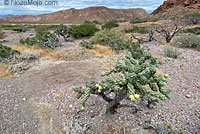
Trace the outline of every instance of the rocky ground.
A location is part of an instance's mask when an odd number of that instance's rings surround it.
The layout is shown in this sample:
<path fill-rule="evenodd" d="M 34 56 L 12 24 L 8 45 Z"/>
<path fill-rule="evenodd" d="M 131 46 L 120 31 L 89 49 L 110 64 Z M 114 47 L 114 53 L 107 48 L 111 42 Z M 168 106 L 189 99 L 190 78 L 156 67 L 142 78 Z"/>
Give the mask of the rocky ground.
<path fill-rule="evenodd" d="M 72 134 L 86 133 L 125 134 L 129 133 L 138 134 L 143 134 L 156 133 L 152 128 L 156 129 L 158 134 L 158 132 L 162 133 L 164 124 L 170 125 L 175 131 L 182 132 L 185 134 L 196 134 L 200 133 L 200 69 L 200 52 L 190 49 L 177 49 L 183 53 L 178 59 L 173 59 L 165 57 L 163 51 L 164 45 L 155 45 L 155 43 L 149 43 L 148 45 L 152 54 L 160 60 L 158 67 L 159 72 L 169 74 L 169 76 L 167 88 L 172 89 L 171 98 L 169 101 L 164 101 L 158 104 L 151 109 L 145 107 L 144 102 L 138 101 L 136 105 L 138 110 L 136 111 L 134 107 L 123 107 L 119 109 L 115 115 L 105 114 L 105 106 L 106 104 L 100 97 L 92 96 L 87 103 L 87 109 L 83 112 L 78 112 L 80 109 L 80 101 L 76 99 L 72 88 L 76 86 L 80 86 L 84 85 L 85 81 L 91 76 L 99 82 L 101 79 L 100 74 L 113 66 L 117 60 L 123 57 L 123 53 L 109 56 L 96 57 L 82 51 L 81 56 L 80 56 L 66 60 L 54 60 L 44 57 L 40 58 L 31 69 L 20 75 L 16 75 L 10 78 L 0 78 L 0 134 L 7 134 L 17 133 L 22 134 L 65 134 L 63 133 Z M 5 45 L 9 45 L 18 44 L 17 39 L 21 36 L 17 33 L 9 33 Z M 65 53 L 73 53 L 72 49 L 68 50 L 67 48 L 72 45 L 77 50 L 82 50 L 82 48 L 77 47 L 80 40 L 70 43 L 64 43 Z M 31 32 L 29 33 L 23 33 L 23 36 L 28 36 L 35 33 Z M 123 103 L 131 104 L 127 99 Z"/>

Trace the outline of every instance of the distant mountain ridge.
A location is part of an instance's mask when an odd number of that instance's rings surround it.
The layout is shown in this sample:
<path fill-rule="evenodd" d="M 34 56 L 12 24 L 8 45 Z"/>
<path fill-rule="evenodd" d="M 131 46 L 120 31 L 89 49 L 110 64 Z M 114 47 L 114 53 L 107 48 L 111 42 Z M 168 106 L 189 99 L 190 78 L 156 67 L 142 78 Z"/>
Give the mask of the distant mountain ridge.
<path fill-rule="evenodd" d="M 154 15 L 166 12 L 170 9 L 173 9 L 174 7 L 175 10 L 180 7 L 180 8 L 187 9 L 195 9 L 200 10 L 200 0 L 168 0 L 166 1 L 159 7 L 154 11 L 153 11 L 152 15 L 153 13 Z"/>
<path fill-rule="evenodd" d="M 116 20 L 123 19 L 130 20 L 130 19 L 143 17 L 147 15 L 149 15 L 148 14 L 145 9 L 140 8 L 120 9 L 113 9 L 102 6 L 98 7 L 90 7 L 82 9 L 75 9 L 73 8 L 56 12 L 47 14 L 38 15 L 34 16 L 32 15 L 12 16 L 5 17 L 0 19 L 0 21 L 15 22 L 43 22 L 66 23 L 80 23 L 86 21 L 94 21 L 94 20 L 98 21 L 103 22 L 115 19 Z"/>
<path fill-rule="evenodd" d="M 15 16 L 11 14 L 6 14 L 8 15 L 0 15 L 0 19 L 1 18 L 9 16 Z"/>

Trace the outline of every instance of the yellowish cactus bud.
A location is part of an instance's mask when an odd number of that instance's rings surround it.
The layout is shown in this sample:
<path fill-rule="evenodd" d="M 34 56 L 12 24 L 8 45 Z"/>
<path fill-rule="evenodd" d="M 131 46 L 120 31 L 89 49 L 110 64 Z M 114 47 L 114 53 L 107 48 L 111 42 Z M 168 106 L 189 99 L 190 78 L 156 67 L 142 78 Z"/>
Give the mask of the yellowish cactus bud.
<path fill-rule="evenodd" d="M 168 74 L 165 74 L 164 77 L 167 78 L 168 78 Z"/>
<path fill-rule="evenodd" d="M 161 79 L 164 81 L 166 81 L 166 78 L 164 77 Z"/>
<path fill-rule="evenodd" d="M 135 94 L 134 97 L 135 99 L 139 99 L 140 97 L 140 95 L 139 94 Z"/>
<path fill-rule="evenodd" d="M 85 110 L 85 106 L 82 106 L 81 109 L 84 110 Z"/>
<path fill-rule="evenodd" d="M 98 84 L 96 84 L 97 89 L 100 85 Z"/>
<path fill-rule="evenodd" d="M 165 81 L 163 85 L 166 86 L 167 84 Z"/>
<path fill-rule="evenodd" d="M 131 101 L 134 102 L 137 100 L 134 98 L 132 98 Z"/>
<path fill-rule="evenodd" d="M 134 95 L 130 95 L 129 98 L 132 99 L 134 98 Z"/>

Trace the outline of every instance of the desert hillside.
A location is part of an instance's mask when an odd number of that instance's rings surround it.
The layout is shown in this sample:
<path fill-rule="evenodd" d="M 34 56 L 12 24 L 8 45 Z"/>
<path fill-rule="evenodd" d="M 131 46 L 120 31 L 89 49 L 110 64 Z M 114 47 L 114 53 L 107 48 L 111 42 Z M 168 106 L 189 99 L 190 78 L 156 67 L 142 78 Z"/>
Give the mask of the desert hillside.
<path fill-rule="evenodd" d="M 147 15 L 147 12 L 143 9 L 139 8 L 123 9 L 111 9 L 103 6 L 101 7 L 92 7 L 81 9 L 75 9 L 73 8 L 65 10 L 52 13 L 48 14 L 39 15 L 35 16 L 30 15 L 16 16 L 11 16 L 0 19 L 0 21 L 15 22 L 41 22 L 68 23 L 78 23 L 88 21 L 98 21 L 103 22 L 111 20 L 129 20 L 135 18 L 143 17 Z"/>
<path fill-rule="evenodd" d="M 155 14 L 153 15 L 162 13 L 167 12 L 170 10 L 168 9 L 174 10 L 172 9 L 181 8 L 179 7 L 186 9 L 184 10 L 191 9 L 196 9 L 200 10 L 200 0 L 168 0 L 166 1 L 151 14 Z"/>

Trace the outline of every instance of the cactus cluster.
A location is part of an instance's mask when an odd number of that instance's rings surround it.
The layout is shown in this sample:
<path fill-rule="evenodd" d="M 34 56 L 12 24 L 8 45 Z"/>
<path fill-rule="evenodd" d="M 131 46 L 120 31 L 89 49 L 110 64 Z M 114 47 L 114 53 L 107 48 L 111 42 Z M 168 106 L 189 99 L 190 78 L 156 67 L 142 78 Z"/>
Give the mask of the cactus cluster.
<path fill-rule="evenodd" d="M 43 47 L 53 48 L 51 49 L 61 46 L 60 42 L 59 44 L 59 39 L 57 38 L 55 34 L 48 32 L 40 32 L 38 33 L 37 33 L 35 37 L 31 38 L 29 38 L 29 37 L 24 40 L 25 39 L 21 39 L 19 40 L 20 44 L 29 45 L 27 46 L 38 45 L 40 47 L 45 48 Z"/>
<path fill-rule="evenodd" d="M 9 60 L 13 58 L 15 54 L 16 55 L 21 53 L 20 52 L 9 47 L 5 46 L 1 44 L 0 45 L 0 62 L 4 61 L 5 60 Z"/>
<path fill-rule="evenodd" d="M 55 32 L 57 36 L 58 34 L 59 38 L 60 36 L 64 38 L 65 41 L 70 41 L 72 40 L 68 40 L 72 37 L 73 29 L 72 28 L 67 26 L 62 25 L 58 25 L 60 26 L 57 26 Z"/>
<path fill-rule="evenodd" d="M 115 67 L 111 70 L 107 72 L 102 75 L 104 77 L 106 76 L 107 78 L 101 82 L 97 83 L 91 80 L 88 81 L 85 88 L 74 88 L 74 91 L 78 93 L 78 98 L 81 98 L 82 95 L 84 95 L 82 101 L 81 100 L 82 110 L 86 109 L 85 108 L 85 105 L 91 94 L 95 94 L 101 96 L 104 100 L 108 102 L 107 106 L 107 110 L 111 112 L 115 111 L 115 109 L 119 107 L 120 103 L 124 98 L 129 97 L 132 102 L 134 102 L 141 97 L 147 97 L 149 101 L 158 101 L 158 99 L 163 100 L 170 99 L 169 92 L 170 94 L 171 90 L 166 90 L 164 87 L 166 86 L 167 80 L 165 79 L 169 76 L 167 74 L 163 75 L 156 75 L 156 69 L 157 59 L 151 56 L 149 52 L 148 51 L 144 51 L 142 57 L 138 60 L 134 59 L 130 51 L 126 56 L 124 60 L 124 63 L 120 62 L 117 62 Z M 113 99 L 109 98 L 107 92 L 109 93 L 114 92 L 115 94 L 115 98 Z M 114 75 L 114 79 L 112 74 L 120 74 L 119 78 L 118 75 Z"/>

